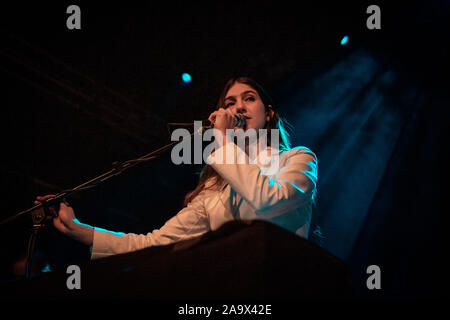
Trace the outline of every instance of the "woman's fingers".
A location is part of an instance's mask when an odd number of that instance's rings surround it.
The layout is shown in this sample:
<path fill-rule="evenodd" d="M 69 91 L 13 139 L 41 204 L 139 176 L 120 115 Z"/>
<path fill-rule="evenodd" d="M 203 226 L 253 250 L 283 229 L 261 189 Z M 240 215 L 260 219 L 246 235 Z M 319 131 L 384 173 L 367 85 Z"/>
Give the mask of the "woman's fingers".
<path fill-rule="evenodd" d="M 41 196 L 37 196 L 33 203 L 35 204 L 33 205 L 37 205 L 44 201 L 45 201 L 55 196 L 56 195 L 50 194 L 49 195 Z"/>
<path fill-rule="evenodd" d="M 222 108 L 221 108 L 211 113 L 211 114 L 208 119 L 208 120 L 216 126 L 217 123 L 220 130 L 221 129 L 233 128 L 234 122 L 234 115 L 231 110 Z"/>
<path fill-rule="evenodd" d="M 235 114 L 232 114 L 234 113 L 230 111 L 232 110 L 226 109 L 224 110 L 228 113 L 231 125 L 231 128 L 233 128 L 235 123 Z"/>
<path fill-rule="evenodd" d="M 52 194 L 48 194 L 50 195 L 41 196 L 37 196 L 33 203 L 35 204 L 33 205 L 38 205 L 45 201 L 54 197 L 56 196 Z M 58 211 L 57 207 L 51 206 L 50 205 L 49 209 L 51 213 L 54 217 L 57 217 L 58 215 Z"/>
<path fill-rule="evenodd" d="M 55 195 L 51 194 L 43 196 L 38 196 L 37 195 L 36 200 L 40 202 L 41 201 L 45 201 L 51 198 L 55 197 Z"/>
<path fill-rule="evenodd" d="M 216 117 L 217 111 L 215 111 L 211 113 L 208 119 L 211 123 L 214 123 Z"/>

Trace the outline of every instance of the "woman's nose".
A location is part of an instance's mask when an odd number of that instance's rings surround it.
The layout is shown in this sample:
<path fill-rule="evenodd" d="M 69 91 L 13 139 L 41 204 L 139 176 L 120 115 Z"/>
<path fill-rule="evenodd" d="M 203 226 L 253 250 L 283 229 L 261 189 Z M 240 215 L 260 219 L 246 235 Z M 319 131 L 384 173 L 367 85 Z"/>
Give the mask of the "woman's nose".
<path fill-rule="evenodd" d="M 236 111 L 234 112 L 243 114 L 246 112 L 246 108 L 243 102 L 241 101 L 237 101 L 239 102 L 236 102 L 234 106 L 233 105 L 234 109 L 233 111 Z"/>

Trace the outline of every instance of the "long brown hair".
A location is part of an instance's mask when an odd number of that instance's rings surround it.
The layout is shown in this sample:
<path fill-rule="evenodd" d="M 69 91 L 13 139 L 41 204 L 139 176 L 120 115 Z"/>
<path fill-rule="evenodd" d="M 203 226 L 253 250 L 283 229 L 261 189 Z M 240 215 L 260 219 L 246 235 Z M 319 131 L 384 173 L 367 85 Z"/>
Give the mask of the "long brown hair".
<path fill-rule="evenodd" d="M 216 110 L 224 107 L 226 94 L 235 83 L 240 83 L 248 85 L 257 91 L 266 109 L 266 112 L 273 110 L 270 120 L 266 122 L 265 130 L 267 128 L 268 143 L 270 146 L 270 129 L 278 129 L 280 133 L 279 149 L 281 153 L 290 149 L 289 135 L 284 127 L 284 122 L 273 107 L 273 103 L 271 98 L 261 85 L 254 80 L 248 77 L 235 77 L 228 80 L 220 95 L 216 106 Z M 190 192 L 185 196 L 184 203 L 185 207 L 190 202 L 205 188 L 219 190 L 226 183 L 223 179 L 210 165 L 206 164 L 201 171 L 198 184 L 195 189 Z M 206 182 L 210 180 L 211 182 L 206 188 Z"/>

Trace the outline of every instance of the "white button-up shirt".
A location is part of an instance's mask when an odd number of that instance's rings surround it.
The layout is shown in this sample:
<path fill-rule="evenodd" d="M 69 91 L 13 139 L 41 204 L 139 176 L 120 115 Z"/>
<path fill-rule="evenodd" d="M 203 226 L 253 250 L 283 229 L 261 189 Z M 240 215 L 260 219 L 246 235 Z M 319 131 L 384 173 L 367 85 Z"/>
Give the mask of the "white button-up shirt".
<path fill-rule="evenodd" d="M 280 226 L 304 238 L 308 237 L 312 211 L 312 206 L 316 192 L 317 176 L 317 159 L 315 154 L 309 149 L 305 147 L 297 147 L 276 155 L 276 159 L 271 155 L 272 160 L 253 163 L 244 152 L 231 142 L 227 142 L 222 148 L 228 156 L 232 150 L 236 160 L 240 156 L 244 163 L 210 163 L 226 183 L 221 189 L 204 189 L 186 206 L 160 228 L 146 234 L 121 233 L 113 232 L 95 227 L 92 251 L 92 259 L 134 251 L 156 245 L 165 245 L 200 236 L 211 230 L 216 230 L 226 222 L 236 219 L 247 220 L 259 219 L 268 221 Z M 207 162 L 211 162 L 211 155 Z"/>

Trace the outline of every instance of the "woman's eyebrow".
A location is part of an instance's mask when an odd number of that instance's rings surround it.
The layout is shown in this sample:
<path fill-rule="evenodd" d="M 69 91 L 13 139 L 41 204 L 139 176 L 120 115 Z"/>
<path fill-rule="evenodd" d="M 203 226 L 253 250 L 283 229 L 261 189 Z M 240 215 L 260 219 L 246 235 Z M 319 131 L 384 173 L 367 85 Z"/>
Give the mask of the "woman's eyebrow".
<path fill-rule="evenodd" d="M 257 94 L 256 93 L 256 92 L 252 90 L 248 90 L 246 91 L 242 93 L 241 92 L 241 96 L 243 96 L 249 93 Z M 235 100 L 235 96 L 229 96 L 225 98 L 225 100 L 229 100 L 230 99 Z"/>

